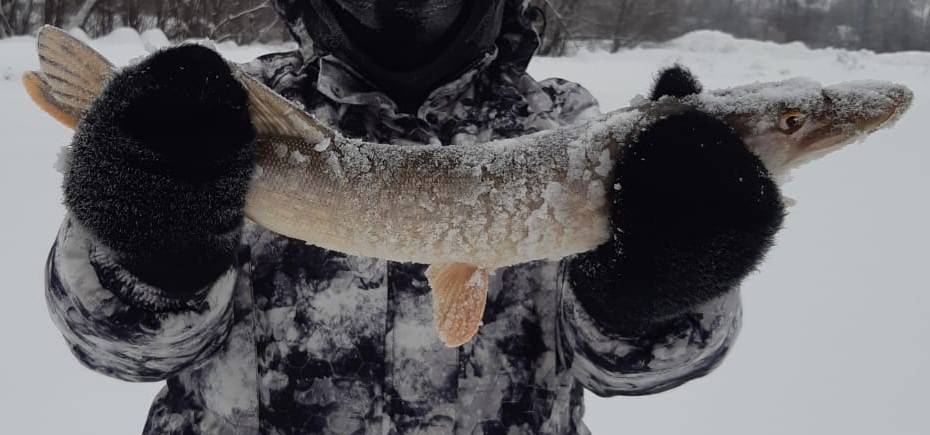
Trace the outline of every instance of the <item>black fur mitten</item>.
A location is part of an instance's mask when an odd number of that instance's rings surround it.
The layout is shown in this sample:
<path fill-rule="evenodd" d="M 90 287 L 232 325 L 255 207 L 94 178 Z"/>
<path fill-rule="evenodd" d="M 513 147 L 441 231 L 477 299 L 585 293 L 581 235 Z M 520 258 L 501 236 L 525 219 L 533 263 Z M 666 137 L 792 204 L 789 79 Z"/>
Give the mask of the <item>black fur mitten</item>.
<path fill-rule="evenodd" d="M 569 278 L 582 306 L 601 324 L 617 332 L 635 334 L 652 325 L 675 317 L 733 288 L 757 266 L 771 245 L 784 217 L 784 208 L 779 191 L 759 159 L 751 153 L 732 129 L 709 115 L 697 112 L 686 112 L 659 121 L 643 132 L 618 161 L 615 168 L 617 191 L 612 201 L 611 221 L 613 228 L 612 239 L 593 251 L 576 256 L 568 265 Z M 673 68 L 674 80 L 659 80 L 658 85 L 699 89 L 694 80 L 681 80 L 682 68 Z M 687 90 L 677 89 L 671 94 L 682 95 Z M 657 85 L 655 98 L 661 96 Z"/>
<path fill-rule="evenodd" d="M 119 73 L 87 112 L 73 139 L 70 165 L 64 180 L 64 202 L 75 218 L 118 255 L 120 263 L 145 282 L 177 295 L 193 292 L 209 283 L 230 266 L 241 228 L 244 198 L 254 164 L 254 130 L 249 117 L 246 93 L 222 58 L 210 49 L 193 44 L 161 51 Z"/>

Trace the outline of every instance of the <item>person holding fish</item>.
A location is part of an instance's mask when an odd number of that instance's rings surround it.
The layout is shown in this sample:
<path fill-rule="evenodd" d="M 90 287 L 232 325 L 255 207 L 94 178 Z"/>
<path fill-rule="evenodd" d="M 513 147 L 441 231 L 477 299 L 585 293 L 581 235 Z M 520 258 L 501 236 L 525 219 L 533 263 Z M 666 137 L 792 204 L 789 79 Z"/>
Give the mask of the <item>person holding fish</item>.
<path fill-rule="evenodd" d="M 150 409 L 145 434 L 476 434 L 584 434 L 583 390 L 604 396 L 653 394 L 673 388 L 715 369 L 733 344 L 740 327 L 739 284 L 762 260 L 782 222 L 785 208 L 778 188 L 763 163 L 731 127 L 698 110 L 672 114 L 646 127 L 613 165 L 609 240 L 593 250 L 556 261 L 536 261 L 500 269 L 486 277 L 487 300 L 479 331 L 458 347 L 449 347 L 437 336 L 426 265 L 393 262 L 330 251 L 278 234 L 242 217 L 245 197 L 255 166 L 253 126 L 244 89 L 224 60 L 206 47 L 186 45 L 163 50 L 117 73 L 77 127 L 70 172 L 63 183 L 68 214 L 48 259 L 47 296 L 52 316 L 79 361 L 100 373 L 131 381 L 168 381 Z M 275 4 L 300 48 L 264 56 L 240 68 L 344 136 L 405 147 L 426 144 L 466 147 L 496 139 L 518 137 L 599 116 L 597 101 L 580 85 L 560 79 L 536 80 L 525 72 L 539 42 L 540 11 L 519 0 L 278 0 Z M 699 94 L 700 85 L 685 69 L 664 70 L 652 91 L 653 100 Z M 788 123 L 804 123 L 797 114 Z"/>

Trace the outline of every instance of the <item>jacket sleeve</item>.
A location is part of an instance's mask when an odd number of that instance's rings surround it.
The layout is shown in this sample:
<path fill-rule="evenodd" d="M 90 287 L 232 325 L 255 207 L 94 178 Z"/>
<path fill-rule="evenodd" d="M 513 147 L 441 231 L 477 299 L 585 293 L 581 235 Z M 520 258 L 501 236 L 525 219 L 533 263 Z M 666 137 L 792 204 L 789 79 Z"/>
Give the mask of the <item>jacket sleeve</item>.
<path fill-rule="evenodd" d="M 784 207 L 780 192 L 758 158 L 749 152 L 741 139 L 727 125 L 700 112 L 685 112 L 654 122 L 629 144 L 615 166 L 614 190 L 611 196 L 611 233 L 607 241 L 593 250 L 563 260 L 564 281 L 559 319 L 564 361 L 587 388 L 600 395 L 635 395 L 661 392 L 708 373 L 719 364 L 736 337 L 740 323 L 739 284 L 761 263 L 784 219 Z"/>
<path fill-rule="evenodd" d="M 622 334 L 600 324 L 581 305 L 567 280 L 563 280 L 558 317 L 560 356 L 563 363 L 585 388 L 602 397 L 621 395 L 635 396 L 662 392 L 708 374 L 720 364 L 738 335 L 741 323 L 741 310 L 739 290 L 735 289 L 699 305 L 675 318 L 644 325 L 641 331 L 635 334 Z"/>
<path fill-rule="evenodd" d="M 206 359 L 222 346 L 231 326 L 231 302 L 237 274 L 235 264 L 211 284 L 192 294 L 179 298 L 143 282 L 119 264 L 114 253 L 98 241 L 69 215 L 61 227 L 47 260 L 46 273 L 46 296 L 50 314 L 77 359 L 86 366 L 103 374 L 128 381 L 155 381 L 165 379 Z"/>

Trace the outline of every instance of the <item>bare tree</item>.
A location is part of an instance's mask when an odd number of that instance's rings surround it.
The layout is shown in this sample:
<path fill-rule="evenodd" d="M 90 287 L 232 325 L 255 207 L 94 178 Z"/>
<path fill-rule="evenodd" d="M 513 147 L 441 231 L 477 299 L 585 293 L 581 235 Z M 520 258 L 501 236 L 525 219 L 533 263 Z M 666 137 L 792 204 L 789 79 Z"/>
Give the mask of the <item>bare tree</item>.
<path fill-rule="evenodd" d="M 81 6 L 75 14 L 70 18 L 68 26 L 69 28 L 80 27 L 84 26 L 90 14 L 95 6 L 96 6 L 97 0 L 84 0 Z"/>
<path fill-rule="evenodd" d="M 849 48 L 864 48 L 880 51 L 911 50 L 930 50 L 930 0 L 534 0 L 530 2 L 544 13 L 545 30 L 541 36 L 540 54 L 565 55 L 585 43 L 613 51 L 649 41 L 663 41 L 696 29 L 717 29 L 742 37 L 780 41 L 801 41 L 815 47 L 828 45 Z M 64 27 L 82 27 L 91 37 L 106 34 L 121 26 L 128 26 L 140 31 L 155 27 L 160 28 L 172 40 L 202 37 L 246 43 L 257 40 L 286 39 L 287 33 L 268 0 L 0 0 L 0 37 L 32 33 L 43 23 Z"/>
<path fill-rule="evenodd" d="M 576 14 L 580 1 L 576 0 L 537 0 L 534 5 L 542 10 L 545 17 L 545 23 L 539 52 L 546 55 L 560 56 L 568 53 L 570 41 L 579 39 L 573 34 L 576 18 Z"/>

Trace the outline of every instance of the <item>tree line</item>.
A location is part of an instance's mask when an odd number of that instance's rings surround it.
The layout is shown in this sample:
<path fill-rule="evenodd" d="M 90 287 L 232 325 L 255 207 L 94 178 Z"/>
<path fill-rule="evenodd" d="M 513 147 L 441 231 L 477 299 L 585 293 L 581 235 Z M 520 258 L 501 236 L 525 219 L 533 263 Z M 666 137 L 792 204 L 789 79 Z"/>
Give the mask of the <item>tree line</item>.
<path fill-rule="evenodd" d="M 911 50 L 930 50 L 930 0 L 532 0 L 545 13 L 546 22 L 542 52 L 548 54 L 563 54 L 584 43 L 596 43 L 607 49 L 616 50 L 645 42 L 664 41 L 697 29 L 717 29 L 739 37 L 780 42 L 800 41 L 812 47 L 831 47 L 854 49 L 868 49 L 880 52 Z"/>
<path fill-rule="evenodd" d="M 107 34 L 119 27 L 129 27 L 142 31 L 153 28 L 162 29 L 171 41 L 179 41 L 190 38 L 211 38 L 218 41 L 232 40 L 241 44 L 258 41 L 279 41 L 288 39 L 284 25 L 279 21 L 271 0 L 0 0 L 0 37 L 34 33 L 43 23 L 65 28 L 81 27 L 91 38 Z"/>
<path fill-rule="evenodd" d="M 813 47 L 865 48 L 877 51 L 930 50 L 930 0 L 531 0 L 545 22 L 541 52 L 550 55 L 565 54 L 578 47 L 594 45 L 613 51 L 647 42 L 664 41 L 696 29 L 716 29 L 741 37 L 782 42 L 801 41 Z M 66 28 L 79 27 L 92 37 L 106 34 L 118 27 L 131 27 L 140 31 L 159 27 L 173 41 L 203 37 L 240 43 L 288 40 L 288 36 L 274 9 L 272 0 L 0 0 L 0 37 L 33 33 L 44 23 Z"/>

